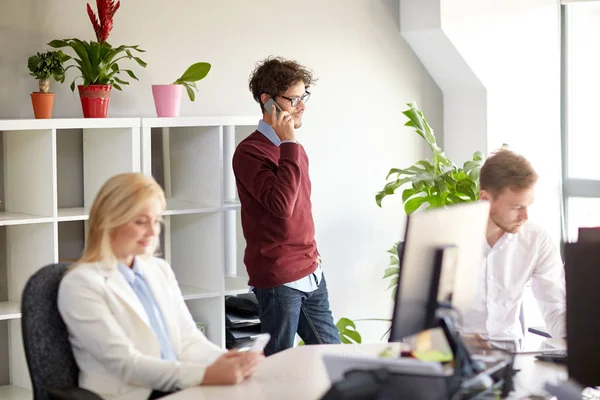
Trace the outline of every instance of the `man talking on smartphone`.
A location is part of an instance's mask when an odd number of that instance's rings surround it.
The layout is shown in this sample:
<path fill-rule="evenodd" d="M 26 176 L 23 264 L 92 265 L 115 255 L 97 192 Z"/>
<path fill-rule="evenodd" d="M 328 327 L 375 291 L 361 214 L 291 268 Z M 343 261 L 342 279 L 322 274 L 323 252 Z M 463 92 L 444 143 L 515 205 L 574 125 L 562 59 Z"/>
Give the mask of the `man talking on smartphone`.
<path fill-rule="evenodd" d="M 255 100 L 259 103 L 263 116 L 256 130 L 237 146 L 232 163 L 241 205 L 241 219 L 246 245 L 244 260 L 249 276 L 249 283 L 257 298 L 262 331 L 272 336 L 264 351 L 267 356 L 293 346 L 296 332 L 306 344 L 340 344 L 340 338 L 330 310 L 327 287 L 314 235 L 315 231 L 310 198 L 311 192 L 307 155 L 296 137 L 296 130 L 302 126 L 302 119 L 310 93 L 308 89 L 316 80 L 308 69 L 296 62 L 278 57 L 269 57 L 257 65 L 250 78 L 249 87 Z"/>

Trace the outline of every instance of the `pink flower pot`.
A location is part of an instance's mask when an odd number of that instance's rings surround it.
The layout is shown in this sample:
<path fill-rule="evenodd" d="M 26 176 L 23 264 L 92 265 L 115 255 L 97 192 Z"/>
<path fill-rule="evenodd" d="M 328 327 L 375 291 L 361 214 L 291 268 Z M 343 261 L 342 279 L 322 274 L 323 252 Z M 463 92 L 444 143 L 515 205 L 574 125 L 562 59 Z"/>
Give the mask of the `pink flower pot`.
<path fill-rule="evenodd" d="M 184 86 L 179 84 L 168 84 L 166 85 L 152 85 L 152 91 L 154 99 L 156 111 L 158 117 L 176 117 L 180 115 L 180 110 L 181 100 L 184 90 Z"/>

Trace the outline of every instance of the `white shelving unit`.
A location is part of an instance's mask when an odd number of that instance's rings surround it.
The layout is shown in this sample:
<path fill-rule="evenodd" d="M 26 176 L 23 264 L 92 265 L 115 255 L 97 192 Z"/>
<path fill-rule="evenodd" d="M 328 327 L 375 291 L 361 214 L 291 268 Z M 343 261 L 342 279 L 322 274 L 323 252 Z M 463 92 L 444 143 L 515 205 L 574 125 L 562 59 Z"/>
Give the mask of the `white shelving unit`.
<path fill-rule="evenodd" d="M 239 203 L 230 161 L 236 145 L 255 129 L 259 117 L 185 117 L 180 118 L 131 118 L 20 120 L 0 120 L 0 304 L 0 399 L 23 399 L 32 397 L 30 380 L 23 352 L 20 318 L 21 293 L 28 278 L 42 266 L 52 263 L 77 260 L 83 250 L 88 211 L 99 188 L 109 177 L 122 172 L 140 172 L 154 176 L 164 189 L 167 197 L 164 228 L 161 234 L 161 251 L 164 258 L 171 263 L 189 309 L 197 322 L 204 322 L 209 340 L 225 347 L 224 296 L 248 292 L 247 275 L 243 262 L 244 239 L 241 232 Z"/>

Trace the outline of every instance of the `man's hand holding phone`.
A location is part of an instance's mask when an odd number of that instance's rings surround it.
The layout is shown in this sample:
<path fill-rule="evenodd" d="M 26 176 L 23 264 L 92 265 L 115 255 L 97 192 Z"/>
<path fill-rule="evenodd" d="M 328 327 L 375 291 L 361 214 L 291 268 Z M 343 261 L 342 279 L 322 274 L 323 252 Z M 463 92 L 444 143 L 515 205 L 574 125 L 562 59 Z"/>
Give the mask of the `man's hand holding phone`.
<path fill-rule="evenodd" d="M 296 141 L 296 138 L 294 126 L 294 120 L 290 114 L 286 111 L 281 110 L 272 98 L 265 103 L 265 109 L 271 116 L 271 126 L 275 131 L 280 140 Z"/>

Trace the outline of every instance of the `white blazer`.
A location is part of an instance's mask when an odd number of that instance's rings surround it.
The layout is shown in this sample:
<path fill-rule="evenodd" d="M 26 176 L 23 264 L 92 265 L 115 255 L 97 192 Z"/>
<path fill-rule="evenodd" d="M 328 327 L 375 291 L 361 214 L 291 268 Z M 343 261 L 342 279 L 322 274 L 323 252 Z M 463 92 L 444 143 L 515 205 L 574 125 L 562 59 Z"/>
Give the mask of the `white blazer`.
<path fill-rule="evenodd" d="M 185 304 L 173 271 L 166 261 L 158 258 L 138 258 L 137 263 L 152 292 L 161 311 L 179 362 L 168 361 L 160 359 L 160 345 L 149 323 L 144 307 L 129 284 L 118 269 L 116 262 L 83 263 L 75 267 L 65 275 L 60 284 L 58 295 L 58 308 L 66 324 L 75 359 L 80 369 L 79 386 L 98 393 L 101 397 L 134 400 L 146 400 L 153 389 L 167 391 L 198 385 L 204 379 L 205 368 L 227 351 L 212 343 L 198 330 Z"/>

